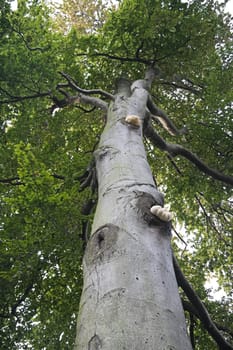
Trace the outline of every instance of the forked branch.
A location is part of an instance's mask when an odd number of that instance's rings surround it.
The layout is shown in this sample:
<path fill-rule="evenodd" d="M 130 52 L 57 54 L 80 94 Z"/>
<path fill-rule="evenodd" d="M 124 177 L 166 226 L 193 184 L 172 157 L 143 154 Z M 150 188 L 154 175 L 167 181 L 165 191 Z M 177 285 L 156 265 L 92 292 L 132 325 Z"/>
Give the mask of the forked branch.
<path fill-rule="evenodd" d="M 187 130 L 185 126 L 183 128 L 179 129 L 177 129 L 173 122 L 171 120 L 164 111 L 158 108 L 154 103 L 151 97 L 152 96 L 149 96 L 147 104 L 147 106 L 152 115 L 152 118 L 158 120 L 164 128 L 166 130 L 172 135 L 174 136 L 181 135 L 187 133 Z"/>
<path fill-rule="evenodd" d="M 73 78 L 72 78 L 67 74 L 63 72 L 59 72 L 67 81 L 68 82 L 68 86 L 77 91 L 83 94 L 88 95 L 98 94 L 102 96 L 111 100 L 114 100 L 114 96 L 111 94 L 105 91 L 100 89 L 96 89 L 88 90 L 80 88 L 77 84 Z M 58 84 L 57 88 L 61 87 L 64 87 L 64 84 Z"/>
<path fill-rule="evenodd" d="M 59 100 L 56 96 L 52 97 L 54 103 L 51 107 L 51 113 L 53 113 L 56 108 L 63 108 L 67 106 L 81 104 L 79 103 L 88 104 L 94 107 L 95 108 L 99 108 L 105 111 L 107 111 L 108 107 L 108 104 L 104 101 L 99 98 L 92 96 L 88 96 L 84 94 L 80 93 L 72 96 L 66 93 L 66 94 L 65 98 Z M 85 112 L 91 112 L 89 111 L 85 110 Z M 59 91 L 62 93 L 60 90 Z"/>

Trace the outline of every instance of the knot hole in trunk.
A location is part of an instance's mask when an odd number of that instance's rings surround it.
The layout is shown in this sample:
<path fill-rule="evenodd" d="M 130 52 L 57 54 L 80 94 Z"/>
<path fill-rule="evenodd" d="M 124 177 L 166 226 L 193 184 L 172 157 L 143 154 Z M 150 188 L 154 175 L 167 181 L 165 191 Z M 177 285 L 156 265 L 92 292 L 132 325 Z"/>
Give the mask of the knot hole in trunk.
<path fill-rule="evenodd" d="M 108 260 L 116 251 L 116 244 L 118 237 L 119 227 L 110 223 L 98 228 L 91 236 L 88 242 L 84 258 L 87 265 L 92 264 L 96 262 L 96 260 L 101 260 L 99 261 Z"/>
<path fill-rule="evenodd" d="M 103 248 L 104 244 L 105 237 L 104 236 L 104 232 L 99 232 L 97 236 L 97 242 L 99 246 L 100 249 Z"/>

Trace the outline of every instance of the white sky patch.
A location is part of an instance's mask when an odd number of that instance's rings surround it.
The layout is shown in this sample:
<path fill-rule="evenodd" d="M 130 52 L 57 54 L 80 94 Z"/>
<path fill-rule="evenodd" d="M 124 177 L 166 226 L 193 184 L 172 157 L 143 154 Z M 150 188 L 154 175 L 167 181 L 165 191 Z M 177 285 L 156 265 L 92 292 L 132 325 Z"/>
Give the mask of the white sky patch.
<path fill-rule="evenodd" d="M 226 11 L 232 14 L 233 14 L 233 0 L 230 0 L 228 4 L 226 6 Z"/>
<path fill-rule="evenodd" d="M 192 254 L 193 251 L 194 253 L 194 248 L 192 243 L 194 240 L 195 232 L 186 232 L 185 227 L 182 225 L 177 224 L 175 228 L 176 230 L 180 235 L 186 244 L 186 246 L 180 239 L 180 238 L 176 236 L 175 232 L 173 232 L 173 236 L 175 239 L 175 243 L 178 247 L 180 250 L 180 254 L 182 259 L 182 255 L 185 250 Z M 206 282 L 205 280 L 204 286 L 207 291 L 209 289 L 208 294 L 213 300 L 220 301 L 225 297 L 227 298 L 227 294 L 225 293 L 224 289 L 219 286 L 218 280 L 214 273 L 209 273 L 211 274 L 205 274 Z"/>
<path fill-rule="evenodd" d="M 212 276 L 210 276 L 207 281 L 206 281 L 204 285 L 206 289 L 210 289 L 211 290 L 209 294 L 215 300 L 222 301 L 220 300 L 224 297 L 227 297 L 227 295 L 222 288 L 220 288 L 216 277 Z"/>
<path fill-rule="evenodd" d="M 17 0 L 13 0 L 15 1 L 11 2 L 11 8 L 13 11 L 17 10 L 18 2 Z"/>

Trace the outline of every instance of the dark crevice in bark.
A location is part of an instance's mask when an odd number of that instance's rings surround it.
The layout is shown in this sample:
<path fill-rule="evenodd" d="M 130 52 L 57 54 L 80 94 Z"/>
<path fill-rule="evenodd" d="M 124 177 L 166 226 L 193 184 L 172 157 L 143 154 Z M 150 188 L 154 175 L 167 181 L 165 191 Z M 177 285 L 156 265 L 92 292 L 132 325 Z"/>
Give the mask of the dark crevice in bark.
<path fill-rule="evenodd" d="M 102 195 L 104 196 L 109 193 L 109 192 L 118 190 L 119 191 L 124 191 L 131 188 L 132 190 L 134 186 L 136 188 L 137 188 L 141 186 L 145 186 L 149 187 L 154 188 L 154 185 L 146 183 L 142 183 L 136 182 L 132 179 L 125 178 L 121 180 L 123 181 L 118 181 L 118 183 L 116 186 L 115 183 L 110 185 L 105 191 Z M 159 202 L 161 202 L 160 200 Z"/>
<path fill-rule="evenodd" d="M 119 153 L 120 151 L 112 147 L 110 147 L 106 145 L 106 146 L 99 147 L 94 153 L 95 154 L 95 158 L 99 161 L 103 160 L 107 155 L 108 157 L 110 153 L 110 159 L 112 159 L 115 155 Z"/>
<path fill-rule="evenodd" d="M 90 340 L 88 343 L 88 350 L 101 350 L 102 346 L 101 340 L 100 339 L 98 335 L 96 333 Z"/>
<path fill-rule="evenodd" d="M 99 249 L 102 249 L 104 246 L 105 237 L 103 233 L 101 231 L 97 236 L 97 238 Z"/>
<path fill-rule="evenodd" d="M 81 237 L 83 242 L 83 246 L 85 250 L 87 244 L 90 232 L 90 222 L 87 217 L 87 219 L 82 219 L 82 230 Z M 81 209 L 81 213 L 83 216 L 87 216 L 91 214 L 93 211 L 94 206 L 95 208 L 96 203 L 96 199 L 92 198 L 90 198 L 84 203 Z"/>

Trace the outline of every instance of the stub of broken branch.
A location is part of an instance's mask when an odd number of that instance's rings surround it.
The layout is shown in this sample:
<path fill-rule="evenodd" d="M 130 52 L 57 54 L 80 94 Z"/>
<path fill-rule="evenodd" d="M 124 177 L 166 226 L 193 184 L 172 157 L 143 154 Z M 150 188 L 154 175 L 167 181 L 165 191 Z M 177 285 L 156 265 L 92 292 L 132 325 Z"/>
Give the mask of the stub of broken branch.
<path fill-rule="evenodd" d="M 138 126 L 139 128 L 141 124 L 141 120 L 139 116 L 135 115 L 127 115 L 125 119 L 125 122 L 133 126 L 138 128 Z"/>

